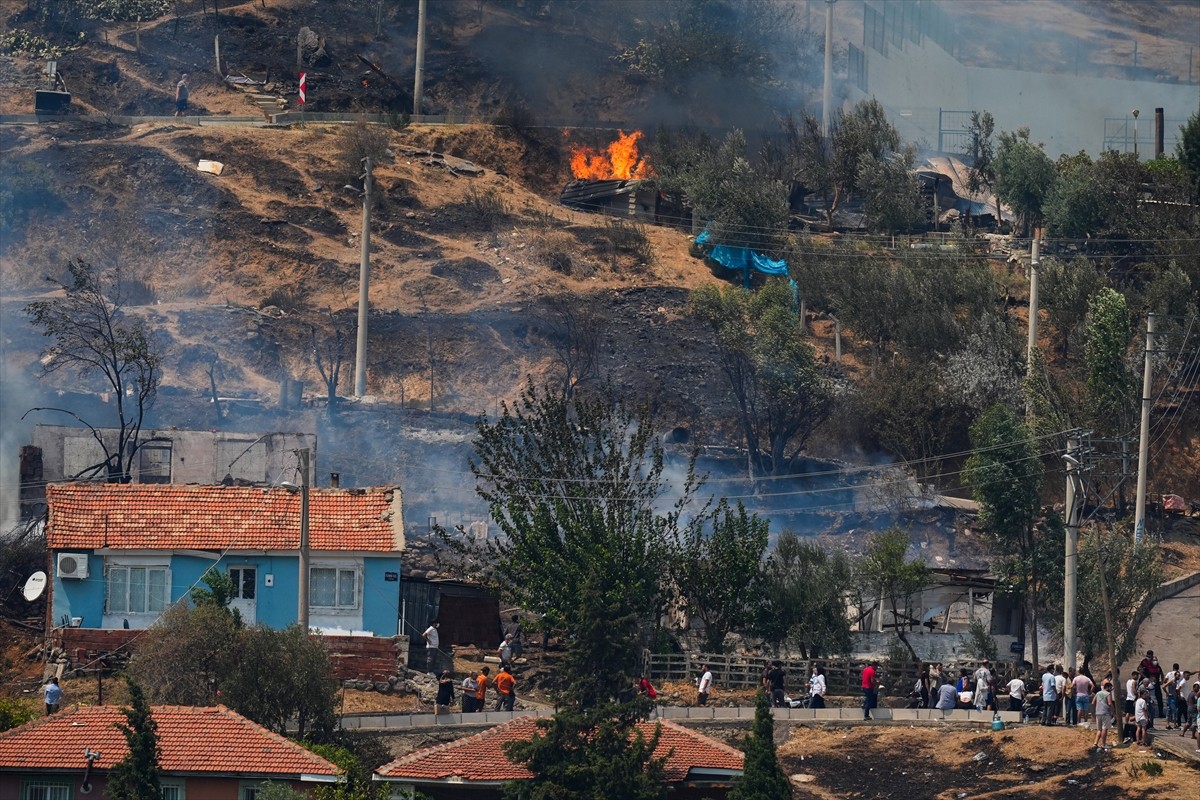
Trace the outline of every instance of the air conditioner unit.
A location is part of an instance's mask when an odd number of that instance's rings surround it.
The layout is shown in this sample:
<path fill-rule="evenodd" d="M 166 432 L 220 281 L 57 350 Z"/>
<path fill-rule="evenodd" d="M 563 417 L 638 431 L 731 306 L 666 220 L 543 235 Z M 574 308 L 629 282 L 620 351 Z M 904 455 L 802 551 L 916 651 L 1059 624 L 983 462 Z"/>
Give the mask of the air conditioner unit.
<path fill-rule="evenodd" d="M 57 558 L 57 574 L 59 578 L 84 579 L 88 578 L 88 554 L 66 553 L 58 553 Z"/>

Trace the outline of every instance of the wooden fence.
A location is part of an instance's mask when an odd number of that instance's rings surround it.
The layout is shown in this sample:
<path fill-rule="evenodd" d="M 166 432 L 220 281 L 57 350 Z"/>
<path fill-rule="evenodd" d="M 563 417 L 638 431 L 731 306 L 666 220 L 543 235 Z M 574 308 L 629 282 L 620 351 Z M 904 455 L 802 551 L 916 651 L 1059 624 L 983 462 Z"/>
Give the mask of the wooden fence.
<path fill-rule="evenodd" d="M 684 653 L 680 654 L 656 654 L 644 651 L 644 668 L 652 681 L 695 681 L 702 672 L 701 667 L 707 665 L 712 672 L 717 688 L 748 688 L 760 685 L 764 669 L 775 659 L 768 657 L 725 654 Z M 870 662 L 864 659 L 780 659 L 788 673 L 787 687 L 790 694 L 799 695 L 805 693 L 814 663 L 823 666 L 829 695 L 859 694 L 861 690 L 861 672 Z M 880 660 L 879 678 L 884 688 L 881 695 L 907 696 L 914 686 L 923 662 L 901 663 Z M 1007 661 L 990 665 L 999 682 L 1004 684 L 1013 676 L 1016 665 Z M 942 662 L 947 675 L 956 680 L 961 667 L 973 673 L 979 662 Z"/>

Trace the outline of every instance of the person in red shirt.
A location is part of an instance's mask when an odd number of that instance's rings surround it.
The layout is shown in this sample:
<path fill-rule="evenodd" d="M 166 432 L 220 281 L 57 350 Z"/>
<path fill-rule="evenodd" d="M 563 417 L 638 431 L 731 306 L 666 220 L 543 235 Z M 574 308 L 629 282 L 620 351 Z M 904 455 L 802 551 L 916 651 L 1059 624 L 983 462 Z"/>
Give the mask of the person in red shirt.
<path fill-rule="evenodd" d="M 877 674 L 878 661 L 871 661 L 862 671 L 862 683 L 864 720 L 871 720 L 871 710 L 877 707 L 878 701 L 878 690 L 880 686 Z"/>
<path fill-rule="evenodd" d="M 1142 675 L 1150 680 L 1155 704 L 1155 717 L 1163 717 L 1162 688 L 1164 673 L 1153 650 L 1148 650 L 1145 657 L 1140 663 Z"/>

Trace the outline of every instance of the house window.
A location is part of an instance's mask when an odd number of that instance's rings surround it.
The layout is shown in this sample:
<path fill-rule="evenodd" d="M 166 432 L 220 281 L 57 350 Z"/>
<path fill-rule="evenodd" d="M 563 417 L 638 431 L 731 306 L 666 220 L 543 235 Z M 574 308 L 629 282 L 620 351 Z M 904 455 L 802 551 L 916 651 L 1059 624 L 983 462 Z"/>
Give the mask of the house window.
<path fill-rule="evenodd" d="M 254 600 L 256 596 L 256 583 L 257 567 L 231 567 L 228 572 L 234 587 L 233 599 L 248 600 Z"/>
<path fill-rule="evenodd" d="M 161 784 L 162 800 L 186 800 L 183 783 L 173 783 L 163 782 Z"/>
<path fill-rule="evenodd" d="M 172 445 L 170 442 L 149 444 L 142 446 L 139 451 L 139 465 L 138 482 L 144 484 L 167 484 L 171 482 Z"/>
<path fill-rule="evenodd" d="M 21 800 L 72 800 L 72 785 L 67 782 L 57 781 L 53 779 L 32 779 L 25 782 L 21 796 Z"/>
<path fill-rule="evenodd" d="M 164 566 L 134 566 L 110 565 L 108 570 L 106 606 L 108 613 L 117 614 L 159 613 L 166 609 L 168 601 L 168 568 Z"/>
<path fill-rule="evenodd" d="M 310 571 L 310 603 L 312 607 L 340 610 L 357 610 L 359 606 L 359 570 L 355 568 L 313 567 Z"/>

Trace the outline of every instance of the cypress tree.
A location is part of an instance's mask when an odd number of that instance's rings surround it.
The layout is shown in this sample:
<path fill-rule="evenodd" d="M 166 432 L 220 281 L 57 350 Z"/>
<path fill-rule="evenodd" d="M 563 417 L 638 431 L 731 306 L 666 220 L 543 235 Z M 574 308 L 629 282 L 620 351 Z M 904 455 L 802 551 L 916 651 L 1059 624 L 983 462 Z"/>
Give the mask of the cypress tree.
<path fill-rule="evenodd" d="M 130 694 L 130 706 L 120 710 L 126 721 L 115 723 L 125 737 L 129 751 L 127 755 L 114 765 L 108 776 L 107 793 L 111 800 L 161 800 L 162 794 L 159 778 L 159 751 L 155 725 L 149 704 L 141 687 L 127 676 L 126 680 Z"/>
<path fill-rule="evenodd" d="M 779 765 L 774 740 L 774 722 L 765 692 L 759 691 L 756 700 L 756 712 L 752 731 L 745 739 L 742 746 L 745 758 L 743 775 L 737 781 L 729 796 L 729 800 L 790 800 L 792 796 L 790 784 Z"/>

